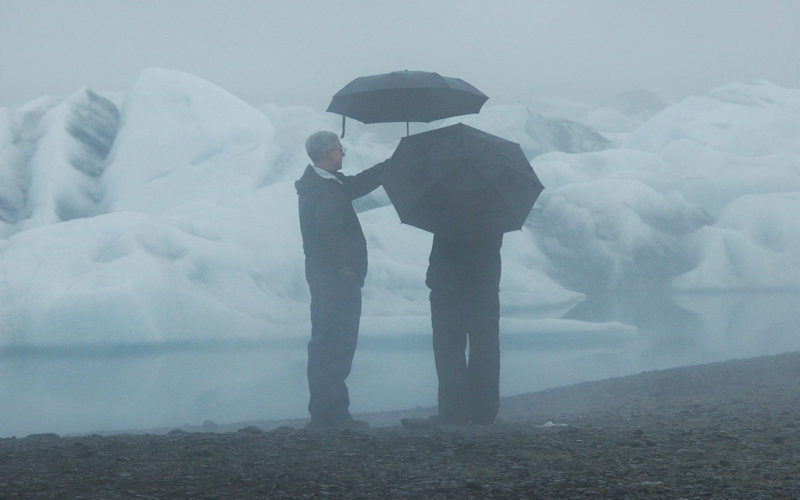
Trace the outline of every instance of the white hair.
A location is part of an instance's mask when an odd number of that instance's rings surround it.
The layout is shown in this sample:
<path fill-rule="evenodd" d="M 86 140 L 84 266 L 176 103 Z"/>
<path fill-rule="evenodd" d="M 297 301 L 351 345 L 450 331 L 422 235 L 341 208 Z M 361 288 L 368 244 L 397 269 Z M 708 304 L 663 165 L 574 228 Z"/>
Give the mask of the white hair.
<path fill-rule="evenodd" d="M 324 159 L 325 155 L 331 150 L 337 148 L 339 145 L 339 141 L 338 137 L 335 133 L 327 131 L 319 131 L 310 135 L 306 141 L 305 144 L 306 151 L 309 157 L 315 164 Z"/>

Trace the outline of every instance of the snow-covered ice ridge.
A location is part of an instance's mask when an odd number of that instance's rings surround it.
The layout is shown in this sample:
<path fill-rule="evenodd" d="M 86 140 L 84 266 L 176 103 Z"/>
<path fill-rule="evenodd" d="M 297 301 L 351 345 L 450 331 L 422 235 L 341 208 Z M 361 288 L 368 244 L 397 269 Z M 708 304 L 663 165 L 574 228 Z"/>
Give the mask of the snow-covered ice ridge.
<path fill-rule="evenodd" d="M 308 134 L 320 129 L 338 131 L 340 117 L 301 106 L 253 108 L 224 90 L 188 74 L 152 68 L 142 73 L 127 91 L 115 95 L 84 88 L 67 98 L 43 97 L 19 109 L 0 109 L 0 347 L 157 343 L 188 340 L 221 341 L 307 335 L 307 297 L 293 183 L 307 163 L 303 143 Z M 412 132 L 460 121 L 520 143 L 546 187 L 522 231 L 505 235 L 501 301 L 505 309 L 536 311 L 550 329 L 574 330 L 576 325 L 557 316 L 589 294 L 604 290 L 656 289 L 693 291 L 749 289 L 800 290 L 800 172 L 800 91 L 762 82 L 729 84 L 671 105 L 643 122 L 603 110 L 600 130 L 521 106 L 486 106 L 481 113 L 428 125 L 412 124 Z M 424 277 L 431 235 L 401 224 L 384 193 L 378 191 L 358 203 L 370 251 L 370 271 L 364 291 L 365 336 L 390 329 L 423 330 L 428 309 Z M 406 127 L 368 126 L 349 120 L 345 172 L 354 173 L 390 156 Z M 515 320 L 514 329 L 528 329 Z"/>

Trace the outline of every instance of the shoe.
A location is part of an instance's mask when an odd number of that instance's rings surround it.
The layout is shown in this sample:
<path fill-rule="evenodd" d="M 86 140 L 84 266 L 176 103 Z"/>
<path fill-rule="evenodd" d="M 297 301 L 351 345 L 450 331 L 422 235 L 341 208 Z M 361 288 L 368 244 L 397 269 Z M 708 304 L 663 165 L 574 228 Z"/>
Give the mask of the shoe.
<path fill-rule="evenodd" d="M 319 432 L 331 429 L 330 425 L 322 423 L 324 422 L 317 421 L 312 421 L 307 424 L 304 428 L 305 430 L 313 432 Z"/>
<path fill-rule="evenodd" d="M 370 428 L 370 424 L 365 421 L 351 419 L 338 426 L 338 428 L 342 429 L 361 430 L 365 430 Z"/>
<path fill-rule="evenodd" d="M 350 419 L 336 420 L 331 421 L 329 420 L 312 420 L 304 429 L 315 432 L 320 432 L 334 430 L 365 430 L 370 428 L 369 422 L 348 418 Z"/>
<path fill-rule="evenodd" d="M 469 424 L 469 421 L 465 418 L 444 417 L 437 415 L 429 418 L 434 422 L 434 425 L 441 426 L 448 426 L 450 427 L 455 426 L 464 426 Z"/>

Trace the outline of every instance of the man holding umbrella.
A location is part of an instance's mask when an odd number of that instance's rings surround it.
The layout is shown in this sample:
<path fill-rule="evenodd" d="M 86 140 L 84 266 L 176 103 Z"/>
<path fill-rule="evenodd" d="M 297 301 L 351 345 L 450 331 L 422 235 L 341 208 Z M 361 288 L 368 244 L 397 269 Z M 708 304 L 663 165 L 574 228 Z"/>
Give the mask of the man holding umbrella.
<path fill-rule="evenodd" d="M 346 176 L 340 173 L 345 151 L 335 133 L 322 131 L 312 134 L 306 141 L 306 151 L 312 162 L 295 185 L 298 193 L 300 226 L 303 240 L 306 276 L 311 296 L 311 339 L 308 345 L 308 362 L 307 371 L 310 396 L 309 407 L 312 429 L 349 428 L 369 427 L 367 423 L 354 420 L 348 410 L 349 396 L 345 381 L 350 371 L 357 341 L 361 310 L 361 291 L 367 271 L 367 254 L 366 241 L 360 224 L 352 205 L 352 200 L 367 194 L 379 186 L 385 163 L 380 163 L 355 176 Z"/>
<path fill-rule="evenodd" d="M 500 251 L 504 233 L 521 229 L 543 187 L 518 144 L 462 124 L 450 126 L 402 138 L 383 176 L 382 183 L 402 222 L 434 233 L 426 283 L 431 290 L 430 299 L 434 357 L 438 379 L 438 416 L 430 420 L 404 419 L 400 422 L 407 427 L 426 427 L 436 423 L 448 425 L 493 423 L 498 411 L 500 358 L 499 341 L 499 286 L 501 271 Z"/>

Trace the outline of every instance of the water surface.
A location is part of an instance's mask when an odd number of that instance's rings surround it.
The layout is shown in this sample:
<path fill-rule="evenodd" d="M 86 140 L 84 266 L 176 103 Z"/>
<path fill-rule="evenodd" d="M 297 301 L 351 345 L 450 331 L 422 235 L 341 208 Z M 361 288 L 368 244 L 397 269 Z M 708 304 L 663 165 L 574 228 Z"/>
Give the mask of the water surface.
<path fill-rule="evenodd" d="M 197 425 L 207 420 L 223 423 L 306 416 L 306 325 L 302 323 L 281 340 L 231 343 L 182 343 L 152 346 L 129 345 L 32 349 L 6 349 L 0 352 L 0 437 L 45 432 L 65 434 L 128 429 L 165 428 L 187 424 Z M 533 321 L 539 314 L 506 310 L 501 325 L 501 394 L 512 395 L 558 386 L 657 369 L 800 350 L 800 293 L 651 294 L 593 296 L 555 320 Z M 413 318 L 389 324 L 367 317 L 362 324 L 362 335 L 349 381 L 353 412 L 435 406 L 435 376 L 427 317 Z"/>

